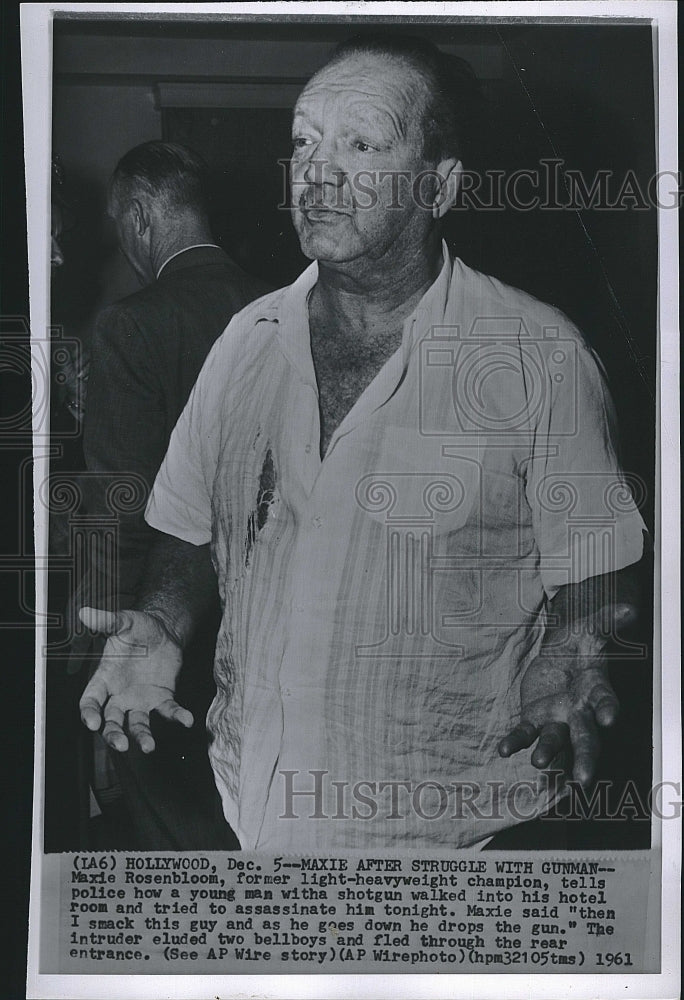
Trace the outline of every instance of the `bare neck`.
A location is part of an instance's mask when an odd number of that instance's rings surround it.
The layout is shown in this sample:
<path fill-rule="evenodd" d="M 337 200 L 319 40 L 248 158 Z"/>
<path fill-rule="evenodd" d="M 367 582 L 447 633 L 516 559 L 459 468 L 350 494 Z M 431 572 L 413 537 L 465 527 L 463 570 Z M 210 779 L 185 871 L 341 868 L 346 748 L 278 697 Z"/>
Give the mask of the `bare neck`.
<path fill-rule="evenodd" d="M 215 242 L 209 227 L 200 220 L 190 220 L 187 225 L 173 230 L 160 232 L 152 246 L 152 261 L 155 276 L 161 267 L 173 256 L 193 246 L 204 244 L 210 244 Z"/>
<path fill-rule="evenodd" d="M 350 337 L 372 338 L 390 330 L 399 329 L 439 274 L 442 266 L 441 242 L 405 261 L 362 262 L 349 267 L 331 266 L 324 262 L 319 262 L 319 274 L 317 283 L 312 294 L 311 309 L 312 318 L 321 320 L 326 326 L 346 331 Z"/>

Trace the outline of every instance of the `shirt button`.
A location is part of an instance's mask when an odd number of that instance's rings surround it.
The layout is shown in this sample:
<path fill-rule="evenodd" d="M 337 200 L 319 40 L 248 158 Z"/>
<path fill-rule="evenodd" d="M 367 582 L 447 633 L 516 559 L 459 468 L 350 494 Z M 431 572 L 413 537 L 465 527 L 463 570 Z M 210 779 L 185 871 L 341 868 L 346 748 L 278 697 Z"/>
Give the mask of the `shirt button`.
<path fill-rule="evenodd" d="M 317 515 L 312 518 L 312 525 L 316 528 L 320 528 L 322 524 L 322 519 L 321 517 Z"/>
<path fill-rule="evenodd" d="M 312 447 L 309 443 L 305 447 L 305 451 L 307 454 L 311 453 Z"/>

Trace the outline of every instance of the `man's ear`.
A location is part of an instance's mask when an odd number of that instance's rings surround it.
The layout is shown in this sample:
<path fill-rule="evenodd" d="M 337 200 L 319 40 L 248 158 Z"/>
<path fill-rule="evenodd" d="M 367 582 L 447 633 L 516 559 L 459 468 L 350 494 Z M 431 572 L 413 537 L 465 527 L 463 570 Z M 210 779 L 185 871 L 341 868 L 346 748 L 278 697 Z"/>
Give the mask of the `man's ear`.
<path fill-rule="evenodd" d="M 149 228 L 150 224 L 150 219 L 149 212 L 144 204 L 138 199 L 133 199 L 131 203 L 131 208 L 133 213 L 136 233 L 139 237 L 143 237 Z"/>
<path fill-rule="evenodd" d="M 440 219 L 448 212 L 455 202 L 460 185 L 463 169 L 462 162 L 454 157 L 441 161 L 436 168 L 436 173 L 440 179 L 435 194 L 432 210 L 433 218 Z"/>

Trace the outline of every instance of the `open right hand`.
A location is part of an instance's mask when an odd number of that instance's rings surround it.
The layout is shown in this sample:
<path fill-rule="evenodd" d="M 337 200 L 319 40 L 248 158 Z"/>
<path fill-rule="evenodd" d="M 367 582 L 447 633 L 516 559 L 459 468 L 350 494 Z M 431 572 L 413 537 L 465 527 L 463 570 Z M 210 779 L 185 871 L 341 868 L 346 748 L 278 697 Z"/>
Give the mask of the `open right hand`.
<path fill-rule="evenodd" d="M 110 747 L 119 751 L 127 751 L 129 743 L 124 726 L 146 754 L 156 747 L 149 723 L 150 712 L 155 711 L 168 721 L 175 721 L 188 728 L 193 724 L 193 715 L 174 700 L 175 684 L 182 662 L 182 650 L 157 618 L 145 612 L 126 610 L 117 614 L 85 607 L 78 612 L 82 622 L 91 630 L 108 636 L 100 663 L 84 691 L 79 703 L 81 720 L 90 731 L 98 731 L 104 722 L 102 736 Z"/>

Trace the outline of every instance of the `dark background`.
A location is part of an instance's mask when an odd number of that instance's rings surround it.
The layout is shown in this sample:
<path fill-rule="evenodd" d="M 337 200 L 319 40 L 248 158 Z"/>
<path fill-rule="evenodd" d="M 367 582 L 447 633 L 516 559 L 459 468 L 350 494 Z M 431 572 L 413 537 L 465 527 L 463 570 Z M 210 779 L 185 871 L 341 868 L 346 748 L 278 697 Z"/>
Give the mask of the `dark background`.
<path fill-rule="evenodd" d="M 62 159 L 72 212 L 64 249 L 69 263 L 57 283 L 68 333 L 87 339 L 92 316 L 101 304 L 137 287 L 121 258 L 116 256 L 103 217 L 105 181 L 121 154 L 140 141 L 164 137 L 192 141 L 210 158 L 216 178 L 216 235 L 242 263 L 278 284 L 287 283 L 303 266 L 286 213 L 274 211 L 282 190 L 282 171 L 276 159 L 288 156 L 288 87 L 299 85 L 323 62 L 335 42 L 356 30 L 346 23 L 218 24 L 55 21 L 53 149 Z M 541 158 L 559 157 L 591 178 L 598 169 L 633 170 L 644 188 L 655 168 L 651 30 L 648 26 L 421 25 L 421 33 L 469 58 L 483 83 L 484 104 L 468 167 L 510 169 L 537 167 Z M 647 482 L 644 518 L 652 529 L 654 498 L 654 384 L 656 341 L 657 238 L 655 211 L 485 213 L 468 210 L 450 216 L 446 237 L 465 262 L 560 306 L 584 331 L 606 365 L 621 425 L 624 467 Z M 5 681 L 11 766 L 5 768 L 10 856 L 16 860 L 4 903 L 11 914 L 5 996 L 23 996 L 32 768 L 33 650 L 30 613 L 13 576 L 2 575 L 8 587 L 3 609 L 3 646 L 9 649 Z M 3 319 L 28 315 L 17 5 L 2 5 L 2 99 L 3 151 L 1 227 L 3 234 L 0 309 Z M 624 708 L 620 722 L 604 742 L 601 775 L 649 786 L 651 762 L 651 677 L 648 663 L 617 664 L 612 675 Z M 20 355 L 3 353 L 1 474 L 5 483 L 20 482 L 22 464 L 30 455 L 30 425 L 13 419 L 26 404 L 29 380 Z M 648 824 L 599 824 L 576 824 L 572 846 L 648 846 Z M 30 497 L 21 491 L 11 517 L 2 520 L 2 554 L 31 558 Z M 215 86 L 257 85 L 249 107 L 230 107 Z M 163 84 L 191 84 L 182 101 L 166 95 Z M 650 638 L 651 624 L 645 613 L 638 639 Z M 644 574 L 645 608 L 651 605 L 649 574 Z M 23 588 L 30 596 L 33 579 L 24 575 Z"/>

